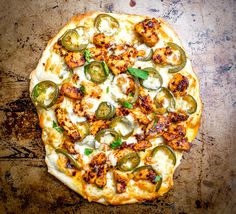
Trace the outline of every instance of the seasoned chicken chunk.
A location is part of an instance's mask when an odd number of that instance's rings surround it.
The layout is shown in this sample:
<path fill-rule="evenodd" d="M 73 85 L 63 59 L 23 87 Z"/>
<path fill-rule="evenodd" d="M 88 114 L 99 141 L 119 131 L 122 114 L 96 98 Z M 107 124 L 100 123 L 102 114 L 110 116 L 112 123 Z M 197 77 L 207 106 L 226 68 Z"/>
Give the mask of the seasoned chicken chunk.
<path fill-rule="evenodd" d="M 104 120 L 95 120 L 97 121 L 92 121 L 90 125 L 91 125 L 90 128 L 90 132 L 92 135 L 96 135 L 97 133 L 98 132 L 103 129 L 105 129 L 109 127 L 110 121 Z"/>
<path fill-rule="evenodd" d="M 86 61 L 84 57 L 83 53 L 77 52 L 68 52 L 68 53 L 65 57 L 65 62 L 69 68 L 74 68 L 79 67 L 84 65 Z"/>
<path fill-rule="evenodd" d="M 92 58 L 94 58 L 96 60 L 100 61 L 104 61 L 107 55 L 107 50 L 106 48 L 92 47 L 93 48 L 89 48 L 89 50 L 91 54 Z"/>
<path fill-rule="evenodd" d="M 99 34 L 95 34 L 93 37 L 93 43 L 96 45 L 94 46 L 108 48 L 110 45 L 111 40 L 112 42 L 112 38 L 111 36 L 107 36 L 103 33 L 97 33 Z"/>
<path fill-rule="evenodd" d="M 53 46 L 53 50 L 55 53 L 60 54 L 60 56 L 64 57 L 65 56 L 69 53 L 68 52 L 61 44 L 58 43 L 60 42 L 56 42 Z"/>
<path fill-rule="evenodd" d="M 106 160 L 107 162 L 106 155 L 103 153 L 97 153 L 92 159 L 89 165 L 90 169 L 85 171 L 84 175 L 83 176 L 84 181 L 91 184 L 95 184 L 99 187 L 101 188 L 105 186 L 107 181 L 106 176 L 109 167 L 106 163 Z"/>
<path fill-rule="evenodd" d="M 153 138 L 154 138 L 163 134 L 167 129 L 170 124 L 170 121 L 168 117 L 161 115 L 156 115 L 155 119 L 150 123 L 148 125 L 146 129 L 145 135 L 146 135 L 148 139 Z"/>
<path fill-rule="evenodd" d="M 65 140 L 63 144 L 62 143 L 62 148 L 66 150 L 67 151 L 69 152 L 67 153 L 73 154 L 77 154 L 77 152 L 75 150 L 75 144 L 69 140 Z"/>
<path fill-rule="evenodd" d="M 188 142 L 187 138 L 178 138 L 176 139 L 175 139 L 169 142 L 167 142 L 167 146 L 168 145 L 174 149 L 175 150 L 189 151 L 191 146 L 192 145 Z"/>
<path fill-rule="evenodd" d="M 141 151 L 146 149 L 152 147 L 152 145 L 149 141 L 143 140 L 141 141 L 140 141 L 134 144 L 133 149 L 136 151 Z"/>
<path fill-rule="evenodd" d="M 74 86 L 70 83 L 66 83 L 62 84 L 60 91 L 61 94 L 66 96 L 72 99 L 81 99 L 83 96 L 83 92 L 78 88 Z"/>
<path fill-rule="evenodd" d="M 155 184 L 156 183 L 155 179 L 157 175 L 157 174 L 152 168 L 152 167 L 145 166 L 143 167 L 138 168 L 138 171 L 133 173 L 134 174 L 134 178 L 132 178 L 136 181 L 143 180 L 148 180 Z"/>
<path fill-rule="evenodd" d="M 138 51 L 134 47 L 127 45 L 122 45 L 124 46 L 120 46 L 116 47 L 116 49 L 120 49 L 122 48 L 124 49 L 119 51 L 123 51 L 123 52 L 117 55 L 110 55 L 108 58 L 107 56 L 106 62 L 108 66 L 115 75 L 117 75 L 126 71 L 128 68 L 133 66 L 135 58 L 137 57 Z"/>
<path fill-rule="evenodd" d="M 171 55 L 172 53 L 172 51 L 170 47 L 168 46 L 163 48 L 158 48 L 154 51 L 153 56 L 153 61 L 157 64 L 161 65 L 165 65 L 170 64 L 168 61 L 167 57 Z"/>
<path fill-rule="evenodd" d="M 148 119 L 147 115 L 142 112 L 140 108 L 132 108 L 134 109 L 130 109 L 130 111 L 135 120 L 137 120 L 139 123 L 147 125 L 145 124 L 147 124 L 151 122 L 149 118 Z"/>
<path fill-rule="evenodd" d="M 116 169 L 113 173 L 115 182 L 116 182 L 116 189 L 117 193 L 122 193 L 126 191 L 127 183 L 128 185 L 129 180 L 128 175 L 127 177 L 126 173 L 123 173 L 117 170 Z"/>
<path fill-rule="evenodd" d="M 164 139 L 167 141 L 171 141 L 178 138 L 183 138 L 186 134 L 186 130 L 184 126 L 180 125 L 173 125 L 172 123 L 172 125 L 168 127 L 168 128 L 163 135 Z"/>
<path fill-rule="evenodd" d="M 76 141 L 77 140 L 81 140 L 82 136 L 81 137 L 80 133 L 75 124 L 73 124 L 71 120 L 68 118 L 66 109 L 58 108 L 55 111 L 57 119 L 58 122 L 61 127 L 63 127 L 64 130 L 70 138 Z"/>
<path fill-rule="evenodd" d="M 169 90 L 172 91 L 175 96 L 182 96 L 186 95 L 187 92 L 186 92 L 189 85 L 189 83 L 188 78 L 183 75 L 179 73 L 178 73 L 174 75 L 170 81 L 168 85 Z"/>
<path fill-rule="evenodd" d="M 146 44 L 151 47 L 152 47 L 159 41 L 158 34 L 158 30 L 160 27 L 160 23 L 154 18 L 150 19 L 146 19 L 140 22 L 135 25 L 135 30 L 142 38 L 145 44 Z"/>
<path fill-rule="evenodd" d="M 185 121 L 190 117 L 185 113 L 187 112 L 171 112 L 168 114 L 168 118 L 169 117 L 171 122 L 173 123 L 177 123 Z"/>

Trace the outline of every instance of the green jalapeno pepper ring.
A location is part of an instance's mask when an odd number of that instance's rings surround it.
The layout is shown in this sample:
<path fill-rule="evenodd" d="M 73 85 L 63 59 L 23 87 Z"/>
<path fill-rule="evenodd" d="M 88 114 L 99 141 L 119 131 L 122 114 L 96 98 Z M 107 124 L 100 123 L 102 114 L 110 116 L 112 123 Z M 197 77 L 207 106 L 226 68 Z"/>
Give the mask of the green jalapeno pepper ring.
<path fill-rule="evenodd" d="M 120 139 L 120 137 L 119 133 L 112 129 L 104 129 L 100 131 L 96 134 L 95 138 L 99 143 L 101 140 L 101 138 L 108 134 L 110 134 L 114 137 L 114 141 L 118 141 L 116 140 Z"/>
<path fill-rule="evenodd" d="M 157 94 L 154 99 L 154 102 L 157 108 L 164 108 L 158 99 L 158 94 L 162 92 L 165 94 L 165 98 L 167 98 L 168 99 L 170 103 L 168 107 L 165 108 L 165 112 L 170 110 L 170 108 L 175 108 L 176 106 L 176 104 L 174 96 L 167 88 L 163 87 L 162 87 L 158 90 Z"/>
<path fill-rule="evenodd" d="M 135 152 L 131 152 L 120 159 L 117 165 L 119 170 L 124 171 L 130 171 L 132 170 L 139 165 L 140 161 L 140 159 L 139 155 Z M 127 164 L 130 160 L 131 164 L 130 166 L 126 166 L 125 164 Z"/>
<path fill-rule="evenodd" d="M 160 74 L 155 68 L 151 67 L 149 67 L 141 69 L 144 70 L 148 72 L 149 74 L 148 78 L 149 77 L 151 76 L 151 75 L 155 78 L 159 80 L 160 84 L 160 86 L 155 88 L 153 88 L 149 86 L 145 86 L 144 82 L 146 81 L 144 80 L 140 80 L 141 85 L 146 88 L 150 90 L 157 90 L 162 86 L 163 82 L 162 76 Z"/>
<path fill-rule="evenodd" d="M 98 107 L 96 111 L 95 110 L 95 115 L 97 119 L 108 119 L 112 118 L 115 114 L 115 107 L 111 104 L 108 102 L 101 102 Z"/>
<path fill-rule="evenodd" d="M 101 33 L 106 33 L 106 31 L 102 30 L 100 26 L 100 25 L 102 21 L 102 19 L 108 19 L 110 20 L 110 24 L 112 28 L 116 28 L 117 29 L 113 34 L 109 34 L 109 35 L 113 35 L 114 34 L 118 31 L 119 27 L 119 24 L 118 20 L 111 16 L 107 14 L 100 14 L 95 18 L 94 25 L 98 30 Z"/>
<path fill-rule="evenodd" d="M 57 154 L 58 153 L 62 154 L 67 157 L 76 168 L 80 170 L 81 168 L 81 166 L 79 166 L 78 161 L 70 154 L 68 154 L 68 152 L 62 149 L 57 149 L 55 150 Z"/>
<path fill-rule="evenodd" d="M 188 114 L 192 114 L 196 112 L 197 108 L 197 103 L 193 96 L 189 95 L 185 95 L 187 96 L 183 97 L 183 100 L 187 102 L 190 106 L 188 110 L 187 111 Z"/>
<path fill-rule="evenodd" d="M 59 89 L 56 83 L 55 83 L 51 81 L 47 80 L 45 81 L 39 82 L 33 89 L 31 96 L 31 97 L 33 101 L 36 106 L 38 105 L 44 108 L 48 108 L 54 105 L 56 102 L 59 95 Z M 53 88 L 53 92 L 49 94 L 49 97 L 47 98 L 43 96 L 46 96 L 47 89 L 51 88 L 49 87 Z M 48 104 L 45 103 L 47 100 Z"/>
<path fill-rule="evenodd" d="M 134 130 L 134 128 L 132 124 L 126 117 L 120 116 L 121 117 L 117 117 L 112 120 L 110 126 L 112 129 L 116 129 L 114 128 L 116 127 L 118 123 L 123 123 L 126 127 L 130 129 L 130 131 L 125 135 L 121 135 L 123 134 L 119 133 L 123 138 L 128 138 L 131 134 L 132 136 L 132 134 Z"/>
<path fill-rule="evenodd" d="M 185 66 L 187 62 L 187 57 L 184 50 L 178 45 L 174 43 L 170 42 L 168 42 L 167 45 L 168 46 L 179 51 L 180 55 L 180 64 L 175 66 L 171 66 L 173 67 L 169 69 L 168 72 L 171 73 L 175 73 L 183 69 Z"/>
<path fill-rule="evenodd" d="M 165 153 L 167 153 L 173 162 L 173 165 L 177 164 L 176 163 L 176 155 L 172 148 L 166 145 L 160 145 L 156 147 L 152 150 L 151 155 L 151 157 L 154 158 L 157 152 L 161 150 L 165 151 Z"/>
<path fill-rule="evenodd" d="M 78 43 L 79 35 L 77 31 L 75 30 L 77 29 L 71 29 L 67 30 L 64 34 L 61 39 L 61 43 L 63 47 L 67 49 L 69 51 L 80 51 L 84 50 L 87 46 L 89 44 L 80 44 Z"/>
<path fill-rule="evenodd" d="M 106 80 L 108 76 L 106 71 L 102 62 L 94 61 L 92 61 L 92 62 L 85 66 L 84 69 L 85 75 L 88 80 L 90 80 L 95 83 L 102 83 Z"/>

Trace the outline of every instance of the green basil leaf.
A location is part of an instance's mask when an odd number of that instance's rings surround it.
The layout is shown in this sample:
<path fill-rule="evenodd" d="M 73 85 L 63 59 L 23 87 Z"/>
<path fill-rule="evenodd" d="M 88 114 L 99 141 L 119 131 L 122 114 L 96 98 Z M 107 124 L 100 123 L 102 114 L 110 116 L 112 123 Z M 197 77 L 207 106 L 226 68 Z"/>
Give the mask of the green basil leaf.
<path fill-rule="evenodd" d="M 122 104 L 125 108 L 129 108 L 129 109 L 133 108 L 133 105 L 126 101 L 125 100 Z"/>
<path fill-rule="evenodd" d="M 115 149 L 119 147 L 122 143 L 121 139 L 119 139 L 110 144 L 110 147 L 113 149 Z"/>
<path fill-rule="evenodd" d="M 84 154 L 88 156 L 89 155 L 93 152 L 93 149 L 87 148 L 85 148 L 84 153 Z"/>
<path fill-rule="evenodd" d="M 109 93 L 109 87 L 106 88 L 106 93 Z"/>
<path fill-rule="evenodd" d="M 80 87 L 80 91 L 84 94 L 86 93 L 86 90 L 84 86 L 83 85 Z"/>
<path fill-rule="evenodd" d="M 128 68 L 128 72 L 132 75 L 141 79 L 147 80 L 145 79 L 147 79 L 149 74 L 148 73 L 147 71 L 135 68 Z"/>
<path fill-rule="evenodd" d="M 157 175 L 154 180 L 156 183 L 160 181 L 162 178 L 162 176 Z"/>
<path fill-rule="evenodd" d="M 54 120 L 53 122 L 53 126 L 52 127 L 57 131 L 60 133 L 63 133 L 64 129 L 63 128 L 58 126 L 58 125 Z"/>
<path fill-rule="evenodd" d="M 102 64 L 105 71 L 105 73 L 108 77 L 110 71 L 108 66 L 107 65 L 103 60 L 102 63 Z"/>
<path fill-rule="evenodd" d="M 87 49 L 84 51 L 84 56 L 87 63 L 89 63 L 92 56 L 91 55 L 90 51 Z"/>

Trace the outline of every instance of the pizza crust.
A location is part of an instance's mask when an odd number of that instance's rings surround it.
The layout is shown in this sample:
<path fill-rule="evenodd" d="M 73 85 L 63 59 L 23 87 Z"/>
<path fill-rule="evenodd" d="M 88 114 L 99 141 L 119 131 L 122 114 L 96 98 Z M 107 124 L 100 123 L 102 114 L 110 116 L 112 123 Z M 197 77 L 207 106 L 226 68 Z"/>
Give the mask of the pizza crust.
<path fill-rule="evenodd" d="M 114 205 L 135 203 L 144 201 L 145 200 L 153 200 L 156 198 L 161 196 L 172 188 L 173 184 L 173 173 L 180 163 L 182 155 L 182 152 L 177 152 L 177 162 L 173 170 L 173 172 L 165 186 L 160 189 L 157 194 L 156 192 L 148 194 L 144 191 L 145 192 L 140 191 L 136 192 L 128 191 L 126 193 L 118 194 L 114 194 L 114 193 L 109 196 L 109 192 L 105 192 L 106 195 L 98 193 L 91 193 L 95 190 L 92 187 L 91 191 L 86 191 L 86 190 L 90 184 L 86 184 L 83 182 L 81 182 L 82 178 L 82 172 L 76 174 L 76 177 L 71 177 L 67 175 L 59 169 L 56 163 L 57 155 L 54 148 L 56 143 L 49 143 L 48 136 L 46 138 L 45 129 L 45 120 L 47 119 L 48 115 L 45 114 L 44 110 L 37 108 L 38 115 L 40 119 L 40 126 L 42 129 L 42 138 L 46 148 L 46 156 L 45 160 L 48 167 L 48 172 L 64 183 L 66 185 L 90 201 L 95 201 L 104 204 L 110 204 Z M 100 13 L 92 11 L 84 14 L 79 14 L 71 18 L 71 19 L 60 31 L 56 36 L 49 41 L 36 68 L 30 75 L 30 86 L 29 90 L 31 95 L 33 88 L 39 81 L 37 73 L 44 69 L 43 66 L 47 59 L 50 54 L 50 51 L 55 42 L 64 34 L 66 30 L 71 28 L 87 18 L 95 17 Z M 188 125 L 187 138 L 191 141 L 196 137 L 200 123 L 202 111 L 202 104 L 200 96 L 200 92 L 199 81 L 197 77 L 192 68 L 190 61 L 188 59 L 189 68 L 187 72 L 184 71 L 180 73 L 186 74 L 190 74 L 195 81 L 195 85 L 194 96 L 196 100 L 198 105 L 197 112 L 191 116 L 190 121 Z M 161 18 L 157 18 L 167 30 L 173 33 L 175 41 L 177 41 L 182 46 L 178 37 L 176 33 L 172 27 L 164 20 Z M 148 18 L 147 16 L 133 15 L 126 15 L 127 20 L 131 17 L 135 16 L 141 19 Z M 56 135 L 51 138 L 57 138 L 57 135 Z M 52 108 L 53 112 L 55 110 Z M 96 196 L 101 195 L 103 196 Z"/>

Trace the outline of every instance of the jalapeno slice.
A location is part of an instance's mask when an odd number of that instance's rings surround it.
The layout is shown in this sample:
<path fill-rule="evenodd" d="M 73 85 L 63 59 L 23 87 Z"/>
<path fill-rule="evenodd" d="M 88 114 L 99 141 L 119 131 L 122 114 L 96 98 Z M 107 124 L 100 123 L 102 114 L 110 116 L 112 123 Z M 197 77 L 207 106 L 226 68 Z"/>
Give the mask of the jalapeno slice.
<path fill-rule="evenodd" d="M 38 105 L 44 108 L 48 108 L 54 105 L 56 102 L 59 95 L 59 89 L 56 83 L 48 80 L 47 81 L 43 81 L 38 83 L 33 89 L 31 96 L 33 101 L 36 106 L 38 106 Z"/>
<path fill-rule="evenodd" d="M 152 59 L 153 53 L 153 49 L 150 49 L 150 50 L 147 56 L 145 57 L 139 57 L 138 60 L 141 61 L 150 61 Z M 143 70 L 144 70 L 144 69 L 143 68 Z"/>
<path fill-rule="evenodd" d="M 90 125 L 88 121 L 84 121 L 82 122 L 77 122 L 77 128 L 81 136 L 81 139 L 84 139 L 88 134 L 89 136 L 90 130 Z"/>
<path fill-rule="evenodd" d="M 111 16 L 107 14 L 100 14 L 95 18 L 94 25 L 97 28 L 100 33 L 103 33 L 110 36 L 115 34 L 118 30 L 119 28 L 119 24 L 118 20 Z M 102 27 L 109 26 L 108 29 Z M 106 22 L 105 24 L 103 23 Z"/>
<path fill-rule="evenodd" d="M 118 140 L 119 138 L 120 140 L 120 135 L 115 130 L 111 129 L 104 129 L 100 131 L 96 134 L 95 138 L 100 144 L 102 140 L 105 141 L 103 142 L 107 144 L 111 144 L 111 143 Z M 106 138 L 107 136 L 107 140 Z M 102 139 L 103 137 L 104 139 Z"/>
<path fill-rule="evenodd" d="M 186 103 L 188 107 L 186 111 L 188 114 L 192 114 L 196 112 L 197 108 L 197 103 L 193 96 L 189 95 L 187 95 L 183 97 L 183 99 Z"/>
<path fill-rule="evenodd" d="M 111 104 L 108 102 L 101 102 L 98 107 L 96 111 L 95 110 L 95 115 L 97 119 L 108 119 L 112 118 L 115 114 L 115 107 Z"/>
<path fill-rule="evenodd" d="M 151 155 L 151 157 L 154 158 L 158 152 L 159 151 L 164 151 L 169 157 L 173 162 L 173 165 L 177 164 L 176 163 L 176 155 L 172 148 L 166 145 L 160 145 L 156 147 L 152 150 Z"/>
<path fill-rule="evenodd" d="M 87 47 L 88 43 L 84 44 L 80 44 L 79 40 L 80 36 L 76 30 L 77 29 L 69 29 L 71 30 L 67 30 L 62 37 L 61 42 L 62 45 L 69 51 L 79 51 L 83 50 Z"/>
<path fill-rule="evenodd" d="M 90 80 L 95 83 L 102 83 L 106 80 L 108 76 L 106 71 L 102 62 L 94 61 L 92 61 L 92 62 L 84 67 L 84 69 L 85 75 L 88 80 Z"/>
<path fill-rule="evenodd" d="M 174 43 L 170 42 L 166 44 L 168 45 L 166 46 L 172 47 L 170 48 L 175 49 L 179 51 L 180 55 L 180 63 L 177 65 L 173 65 L 172 68 L 171 68 L 167 71 L 170 73 L 174 73 L 178 72 L 184 68 L 187 62 L 187 57 L 184 50 L 181 47 Z"/>
<path fill-rule="evenodd" d="M 122 171 L 130 171 L 137 167 L 138 166 L 140 162 L 140 158 L 138 154 L 135 152 L 131 152 L 120 159 L 117 165 L 118 169 Z"/>
<path fill-rule="evenodd" d="M 117 117 L 115 118 L 111 121 L 110 128 L 111 128 L 118 132 L 123 138 L 128 138 L 131 134 L 132 136 L 132 134 L 134 130 L 134 128 L 131 122 L 125 117 L 119 116 L 121 117 Z"/>
<path fill-rule="evenodd" d="M 145 80 L 140 80 L 141 85 L 146 88 L 150 90 L 155 90 L 159 89 L 162 85 L 163 84 L 163 80 L 162 77 L 156 69 L 152 67 L 149 67 L 141 69 L 144 70 L 148 72 L 149 74 L 147 79 Z"/>
<path fill-rule="evenodd" d="M 77 160 L 70 154 L 66 151 L 62 149 L 56 149 L 56 151 L 55 149 L 56 153 L 58 153 L 62 154 L 67 157 L 76 168 L 80 170 L 81 169 L 80 165 L 79 165 Z"/>
<path fill-rule="evenodd" d="M 163 180 L 161 175 L 157 175 L 156 180 L 155 178 L 157 185 L 156 183 L 156 187 L 155 191 L 158 192 L 162 184 L 162 182 Z"/>
<path fill-rule="evenodd" d="M 164 112 L 169 111 L 174 108 L 175 108 L 176 102 L 175 104 L 175 99 L 173 95 L 167 88 L 163 87 L 162 87 L 158 90 L 157 94 L 154 99 L 154 102 L 157 108 L 157 111 L 159 111 L 159 113 L 166 113 Z"/>

